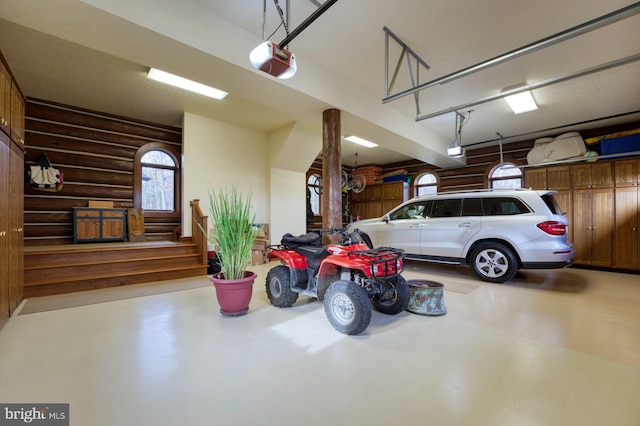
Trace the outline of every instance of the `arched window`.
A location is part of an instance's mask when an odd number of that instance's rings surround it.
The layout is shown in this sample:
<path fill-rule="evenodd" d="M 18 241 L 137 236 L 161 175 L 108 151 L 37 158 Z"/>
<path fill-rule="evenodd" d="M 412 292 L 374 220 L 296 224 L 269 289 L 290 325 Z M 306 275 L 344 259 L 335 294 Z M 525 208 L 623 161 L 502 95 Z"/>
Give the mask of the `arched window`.
<path fill-rule="evenodd" d="M 177 168 L 173 159 L 166 153 L 160 150 L 152 150 L 147 152 L 142 156 L 141 163 L 142 168 L 141 197 L 141 206 L 144 210 L 167 211 L 175 211 L 175 177 Z"/>
<path fill-rule="evenodd" d="M 144 209 L 146 216 L 179 216 L 181 208 L 180 179 L 181 175 L 179 157 L 174 148 L 167 144 L 159 143 L 149 143 L 140 148 L 136 154 L 134 168 L 134 207 Z"/>
<path fill-rule="evenodd" d="M 320 204 L 320 197 L 322 185 L 321 184 L 321 177 L 318 173 L 313 173 L 308 175 L 307 182 L 307 186 L 309 190 L 310 196 L 310 202 L 312 211 L 314 215 L 321 215 Z"/>
<path fill-rule="evenodd" d="M 439 178 L 436 172 L 430 171 L 424 171 L 418 173 L 414 182 L 414 195 L 417 196 L 423 195 L 434 194 L 438 192 L 439 186 Z"/>
<path fill-rule="evenodd" d="M 488 189 L 507 189 L 522 188 L 523 184 L 523 176 L 522 171 L 514 162 L 503 162 L 505 163 L 495 165 L 491 168 L 488 174 Z"/>

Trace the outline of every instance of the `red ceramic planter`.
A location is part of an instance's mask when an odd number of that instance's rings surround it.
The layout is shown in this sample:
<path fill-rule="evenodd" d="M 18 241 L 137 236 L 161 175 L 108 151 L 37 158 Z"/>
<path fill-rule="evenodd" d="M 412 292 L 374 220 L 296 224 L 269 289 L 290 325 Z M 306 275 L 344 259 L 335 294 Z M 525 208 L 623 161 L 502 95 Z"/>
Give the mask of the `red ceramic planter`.
<path fill-rule="evenodd" d="M 223 315 L 230 316 L 240 316 L 246 314 L 249 308 L 249 304 L 251 299 L 253 286 L 256 276 L 256 272 L 246 271 L 244 278 L 233 280 L 227 280 L 222 273 L 214 274 L 210 279 L 215 286 L 217 299 L 221 308 L 220 310 Z"/>

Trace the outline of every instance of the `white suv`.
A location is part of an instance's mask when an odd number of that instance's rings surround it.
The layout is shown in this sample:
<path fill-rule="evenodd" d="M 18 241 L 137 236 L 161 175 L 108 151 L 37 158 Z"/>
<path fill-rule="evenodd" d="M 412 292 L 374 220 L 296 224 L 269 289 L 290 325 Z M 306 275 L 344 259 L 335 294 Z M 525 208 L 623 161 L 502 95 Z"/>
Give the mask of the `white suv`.
<path fill-rule="evenodd" d="M 407 259 L 453 264 L 470 265 L 475 274 L 484 281 L 501 283 L 511 279 L 519 269 L 544 269 L 569 267 L 573 262 L 574 248 L 567 238 L 568 219 L 563 214 L 553 195 L 555 191 L 517 190 L 488 190 L 444 193 L 417 197 L 402 204 L 380 218 L 357 221 L 348 225 L 348 230 L 358 229 L 370 238 L 372 247 L 391 247 L 403 249 Z"/>

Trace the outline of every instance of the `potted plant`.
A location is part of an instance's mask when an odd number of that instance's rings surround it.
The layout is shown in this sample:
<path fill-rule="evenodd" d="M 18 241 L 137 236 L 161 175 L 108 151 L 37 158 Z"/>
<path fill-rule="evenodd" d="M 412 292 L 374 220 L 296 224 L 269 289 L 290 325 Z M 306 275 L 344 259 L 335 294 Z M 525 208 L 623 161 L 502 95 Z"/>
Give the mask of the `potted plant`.
<path fill-rule="evenodd" d="M 210 210 L 216 237 L 211 236 L 198 224 L 210 243 L 215 245 L 221 268 L 219 273 L 212 275 L 211 279 L 216 289 L 216 295 L 221 308 L 221 314 L 229 316 L 237 316 L 246 314 L 252 294 L 256 273 L 245 270 L 251 258 L 252 247 L 256 237 L 256 230 L 253 224 L 255 220 L 255 214 L 251 214 L 251 193 L 245 197 L 234 185 L 230 191 L 217 191 L 210 189 L 209 194 Z"/>

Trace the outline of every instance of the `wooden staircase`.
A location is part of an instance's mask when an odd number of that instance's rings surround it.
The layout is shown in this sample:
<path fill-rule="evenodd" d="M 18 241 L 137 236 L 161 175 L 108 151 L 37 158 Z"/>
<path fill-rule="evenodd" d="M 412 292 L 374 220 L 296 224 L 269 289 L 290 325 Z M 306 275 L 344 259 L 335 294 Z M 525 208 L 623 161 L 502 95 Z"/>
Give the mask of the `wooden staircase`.
<path fill-rule="evenodd" d="M 34 297 L 132 284 L 196 276 L 206 275 L 207 265 L 202 262 L 202 256 L 197 245 L 190 243 L 157 242 L 147 243 L 115 243 L 38 247 L 35 251 L 25 247 L 24 260 L 24 298 Z"/>
<path fill-rule="evenodd" d="M 82 244 L 24 247 L 24 298 L 42 296 L 133 284 L 206 275 L 208 266 L 206 237 L 198 230 L 197 224 L 207 230 L 207 217 L 203 216 L 197 200 L 191 201 L 192 212 L 191 217 L 194 222 L 193 237 L 188 237 L 182 240 L 177 234 L 174 241 Z"/>

